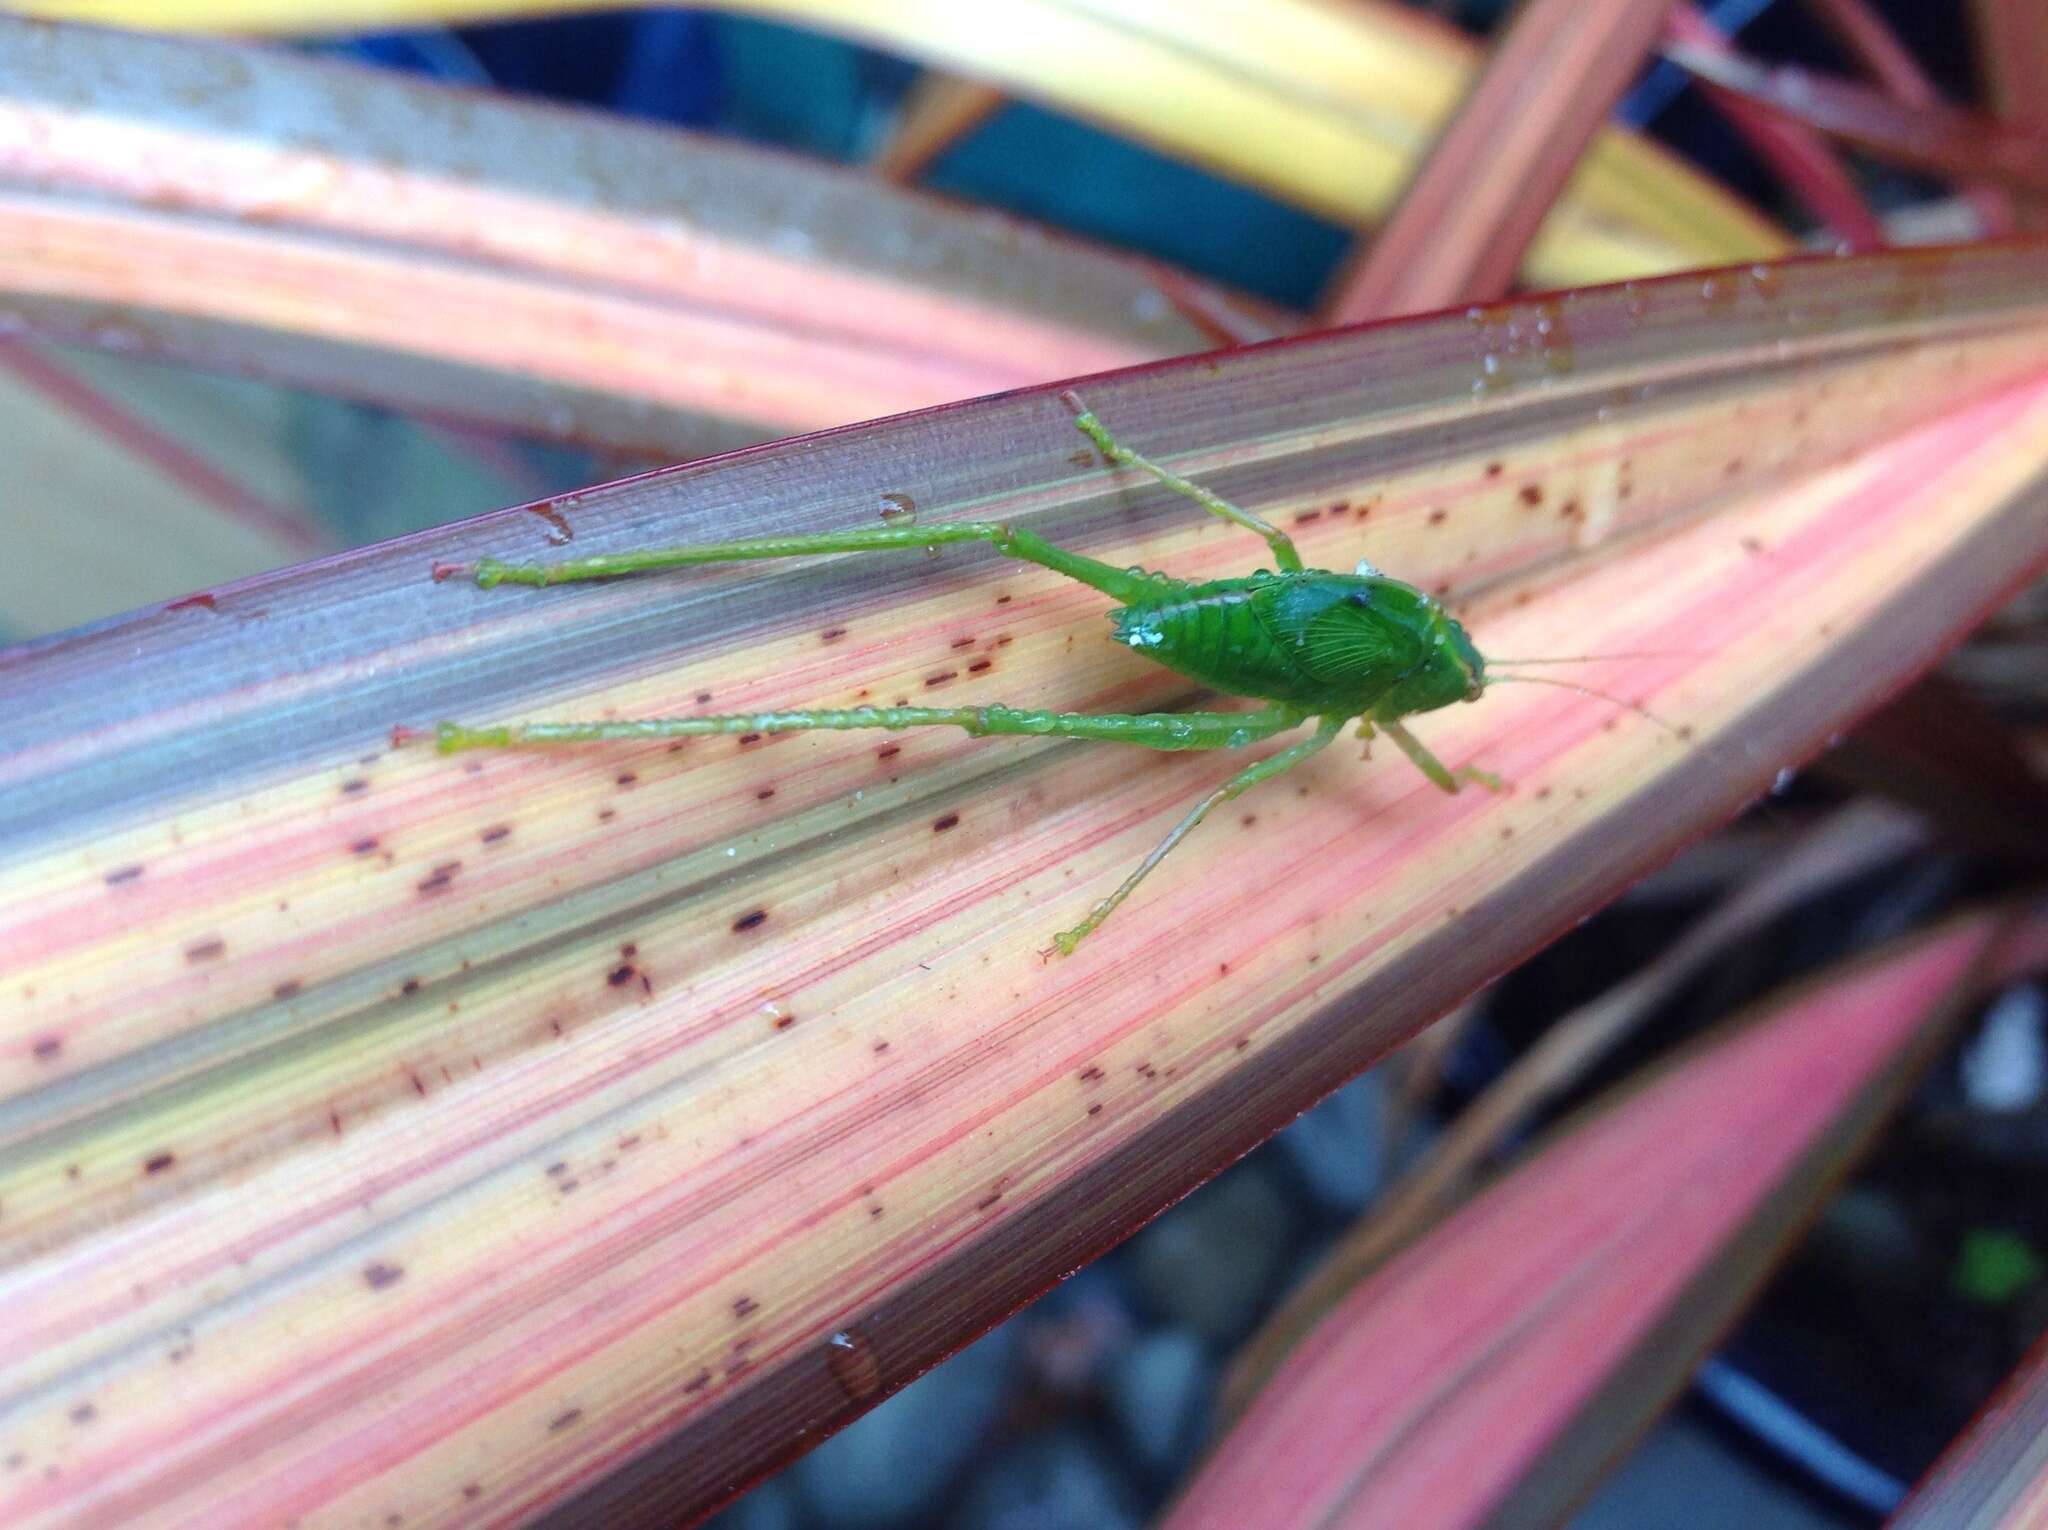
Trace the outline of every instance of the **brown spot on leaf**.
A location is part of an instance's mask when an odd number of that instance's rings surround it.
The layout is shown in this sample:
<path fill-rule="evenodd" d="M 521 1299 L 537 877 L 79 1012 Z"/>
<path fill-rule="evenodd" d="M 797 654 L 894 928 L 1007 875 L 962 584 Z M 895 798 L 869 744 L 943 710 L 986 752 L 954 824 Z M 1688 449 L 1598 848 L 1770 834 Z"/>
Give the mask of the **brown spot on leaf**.
<path fill-rule="evenodd" d="M 944 832 L 958 825 L 961 816 L 956 812 L 949 812 L 934 820 L 932 827 L 934 832 Z"/>
<path fill-rule="evenodd" d="M 574 1425 L 583 1415 L 583 1410 L 579 1407 L 573 1407 L 562 1412 L 550 1420 L 548 1427 L 549 1432 L 556 1432 Z"/>
<path fill-rule="evenodd" d="M 847 635 L 847 630 L 844 626 L 828 628 L 821 632 L 820 639 L 822 643 L 829 644 L 839 641 Z"/>
<path fill-rule="evenodd" d="M 225 952 L 224 941 L 216 937 L 196 943 L 185 950 L 185 958 L 188 963 L 198 963 L 219 959 Z"/>
<path fill-rule="evenodd" d="M 735 1317 L 743 1320 L 758 1310 L 758 1303 L 749 1296 L 742 1295 L 733 1302 L 732 1306 Z"/>
<path fill-rule="evenodd" d="M 1518 492 L 1518 497 L 1523 504 L 1532 508 L 1543 504 L 1544 494 L 1542 488 L 1534 483 L 1523 485 Z"/>
<path fill-rule="evenodd" d="M 275 985 L 273 989 L 273 998 L 277 1000 L 284 1000 L 292 998 L 302 991 L 303 985 L 301 981 L 296 979 L 289 979 Z"/>
<path fill-rule="evenodd" d="M 447 890 L 456 874 L 461 870 L 462 862 L 458 860 L 437 864 L 427 877 L 416 883 L 416 892 L 422 896 L 432 896 Z"/>
<path fill-rule="evenodd" d="M 373 1290 L 386 1288 L 400 1280 L 404 1273 L 401 1267 L 384 1261 L 374 1261 L 363 1268 L 362 1275 L 366 1284 Z"/>
<path fill-rule="evenodd" d="M 140 864 L 132 864 L 107 872 L 103 879 L 106 885 L 114 886 L 138 879 L 143 875 L 144 869 Z"/>
<path fill-rule="evenodd" d="M 175 1154 L 168 1151 L 160 1151 L 146 1158 L 143 1164 L 143 1172 L 147 1175 L 155 1175 L 169 1170 L 176 1164 Z"/>
<path fill-rule="evenodd" d="M 369 783 L 364 777 L 354 777 L 343 782 L 339 789 L 342 795 L 353 795 L 362 793 L 368 789 Z"/>
<path fill-rule="evenodd" d="M 60 1056 L 64 1045 L 60 1037 L 53 1035 L 44 1035 L 36 1040 L 32 1047 L 32 1054 L 37 1061 L 48 1062 Z"/>
<path fill-rule="evenodd" d="M 481 842 L 486 845 L 490 845 L 498 843 L 509 837 L 512 831 L 510 826 L 505 824 L 497 824 L 482 830 L 479 837 Z"/>
<path fill-rule="evenodd" d="M 944 670 L 924 677 L 923 684 L 928 688 L 937 687 L 958 678 L 958 670 Z"/>
<path fill-rule="evenodd" d="M 352 843 L 349 847 L 351 853 L 360 856 L 372 854 L 379 848 L 379 840 L 374 837 L 364 837 Z"/>
<path fill-rule="evenodd" d="M 735 933 L 743 933 L 754 930 L 766 922 L 768 915 L 765 909 L 756 909 L 744 914 L 734 921 L 731 927 Z"/>

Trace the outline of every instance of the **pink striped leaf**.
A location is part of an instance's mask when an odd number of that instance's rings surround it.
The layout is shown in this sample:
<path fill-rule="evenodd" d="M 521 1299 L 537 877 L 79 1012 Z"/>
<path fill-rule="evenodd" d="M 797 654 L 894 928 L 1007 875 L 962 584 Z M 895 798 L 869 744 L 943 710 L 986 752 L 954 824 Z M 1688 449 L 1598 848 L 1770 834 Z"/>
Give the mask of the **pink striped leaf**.
<path fill-rule="evenodd" d="M 1352 226 L 1376 221 L 1395 197 L 1417 150 L 1450 112 L 1473 68 L 1479 46 L 1459 27 L 1394 0 L 1266 0 L 1258 6 L 1162 5 L 1156 0 L 1007 0 L 997 26 L 975 7 L 882 0 L 729 0 L 727 9 L 825 30 L 1092 121 Z M 1779 230 L 1712 179 L 1646 137 L 1609 126 L 1530 257 L 1533 282 L 1546 286 L 1578 284 L 1776 255 L 1790 248 Z M 19 0 L 10 8 L 49 18 L 175 30 L 290 34 L 362 27 L 417 25 L 615 5 L 617 0 Z"/>
<path fill-rule="evenodd" d="M 1668 0 L 1533 0 L 1510 13 L 1452 117 L 1437 134 L 1382 228 L 1327 297 L 1322 313 L 1330 323 L 1344 323 L 1498 297 L 1511 289 L 1529 249 L 1622 94 L 1636 78 L 1671 5 Z"/>
<path fill-rule="evenodd" d="M 1165 1518 L 1165 1530 L 1242 1526 L 1366 1530 L 1370 1527 L 1553 1523 L 1565 1516 L 1671 1398 L 1952 1029 L 1966 999 L 1983 985 L 2048 963 L 2048 909 L 2034 909 L 2016 932 L 2005 910 L 1974 914 L 1845 967 L 1771 1002 L 1572 1126 L 1349 1292 L 1299 1344 Z"/>
<path fill-rule="evenodd" d="M 285 380 L 418 413 L 674 457 L 1207 347 L 1205 329 L 1185 319 L 1141 267 L 983 211 L 955 209 L 852 173 L 725 142 L 248 47 L 0 20 L 0 332 L 34 334 Z M 1189 281 L 1205 307 L 1234 301 Z"/>
<path fill-rule="evenodd" d="M 1980 175 L 2036 195 L 2048 188 L 2048 132 L 2030 124 L 2008 124 L 1995 117 L 1935 101 L 1908 103 L 1863 85 L 1790 66 L 1770 66 L 1734 52 L 1677 41 L 1666 48 L 1667 56 L 1718 90 L 1787 115 L 1892 162 L 1959 178 Z"/>
<path fill-rule="evenodd" d="M 1446 760 L 1499 771 L 1512 790 L 1443 797 L 1396 759 L 1324 758 L 1209 822 L 1071 959 L 1036 954 L 1242 758 L 856 732 L 451 758 L 391 743 L 394 726 L 898 701 L 1144 710 L 1188 698 L 1175 678 L 1104 640 L 1103 600 L 1040 571 L 969 552 L 763 564 L 538 592 L 435 582 L 434 565 L 866 524 L 908 497 L 926 520 L 996 516 L 1105 558 L 1205 577 L 1254 567 L 1260 544 L 1089 452 L 1050 386 L 718 457 L 251 580 L 1 654 L 0 662 L 0 1202 L 1 1518 L 22 1525 L 205 1517 L 228 1479 L 250 1516 L 509 1520 L 557 1503 L 604 1523 L 688 1517 L 865 1407 L 1119 1237 L 1746 800 L 1916 674 L 2048 555 L 2048 245 L 2020 244 L 1697 274 L 1317 335 L 1082 381 L 1084 398 L 1128 441 L 1288 526 L 1315 565 L 1376 564 L 1446 594 L 1490 655 L 1613 654 L 1560 672 L 1649 707 L 1662 723 L 1569 690 L 1508 686 L 1416 726 Z"/>

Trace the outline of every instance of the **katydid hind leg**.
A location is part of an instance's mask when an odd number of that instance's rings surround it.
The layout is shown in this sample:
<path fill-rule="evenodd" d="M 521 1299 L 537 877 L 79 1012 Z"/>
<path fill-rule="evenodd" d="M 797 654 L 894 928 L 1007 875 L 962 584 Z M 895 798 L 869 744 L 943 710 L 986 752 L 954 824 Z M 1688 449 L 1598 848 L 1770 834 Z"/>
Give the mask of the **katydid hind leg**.
<path fill-rule="evenodd" d="M 923 727 L 957 727 L 975 737 L 1002 736 L 1060 738 L 1120 743 L 1167 751 L 1240 748 L 1299 726 L 1305 715 L 1282 705 L 1249 712 L 1069 713 L 1016 709 L 997 704 L 977 707 L 861 707 L 846 709 L 805 709 L 683 717 L 528 723 L 475 729 L 444 721 L 436 734 L 441 753 L 484 748 L 518 748 L 805 731 L 901 730 Z"/>

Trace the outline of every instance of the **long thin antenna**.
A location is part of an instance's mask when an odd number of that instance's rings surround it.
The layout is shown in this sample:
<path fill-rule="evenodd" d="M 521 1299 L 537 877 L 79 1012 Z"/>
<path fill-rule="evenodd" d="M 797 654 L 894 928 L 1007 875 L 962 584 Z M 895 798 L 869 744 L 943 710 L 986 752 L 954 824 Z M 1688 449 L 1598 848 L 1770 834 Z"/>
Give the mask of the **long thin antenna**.
<path fill-rule="evenodd" d="M 1500 673 L 1489 669 L 1485 676 L 1485 684 L 1489 686 L 1497 682 L 1528 683 L 1567 689 L 1588 697 L 1601 700 L 1635 713 L 1665 730 L 1680 741 L 1691 741 L 1693 730 L 1672 723 L 1640 704 L 1598 689 L 1567 681 Z"/>
<path fill-rule="evenodd" d="M 1705 657 L 1699 653 L 1676 650 L 1622 652 L 1621 651 L 1569 656 L 1550 656 L 1523 658 L 1488 658 L 1487 662 L 1490 667 L 1495 662 L 1510 665 L 1579 663 L 1610 659 L 1625 660 L 1687 657 L 1692 658 Z"/>

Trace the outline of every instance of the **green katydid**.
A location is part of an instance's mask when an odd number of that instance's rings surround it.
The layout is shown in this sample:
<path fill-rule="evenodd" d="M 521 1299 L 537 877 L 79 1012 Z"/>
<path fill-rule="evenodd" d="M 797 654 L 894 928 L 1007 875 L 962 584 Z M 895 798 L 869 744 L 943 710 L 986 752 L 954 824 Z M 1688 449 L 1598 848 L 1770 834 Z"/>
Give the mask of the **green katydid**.
<path fill-rule="evenodd" d="M 476 729 L 443 722 L 437 734 L 440 751 L 827 729 L 958 727 L 973 736 L 1014 735 L 1122 742 L 1160 750 L 1242 748 L 1316 720 L 1312 735 L 1243 769 L 1197 803 L 1150 854 L 1076 925 L 1056 935 L 1047 953 L 1070 954 L 1211 810 L 1319 753 L 1355 720 L 1362 739 L 1384 732 L 1434 785 L 1453 793 L 1467 780 L 1499 791 L 1499 780 L 1473 767 L 1453 772 L 1405 728 L 1404 717 L 1479 698 L 1490 682 L 1484 661 L 1459 623 L 1431 595 L 1361 563 L 1351 575 L 1305 568 L 1291 539 L 1275 526 L 1124 446 L 1071 392 L 1077 427 L 1114 464 L 1140 468 L 1212 513 L 1259 535 L 1270 547 L 1277 570 L 1200 583 L 1100 562 L 1003 523 L 891 524 L 841 532 L 761 538 L 595 556 L 547 564 L 510 564 L 491 559 L 435 574 L 468 573 L 479 586 L 548 585 L 720 562 L 980 542 L 1088 585 L 1122 604 L 1111 613 L 1116 642 L 1216 690 L 1264 700 L 1264 708 L 1245 712 L 1063 713 L 994 705 L 963 707 L 867 706 L 597 722 L 532 723 Z"/>

